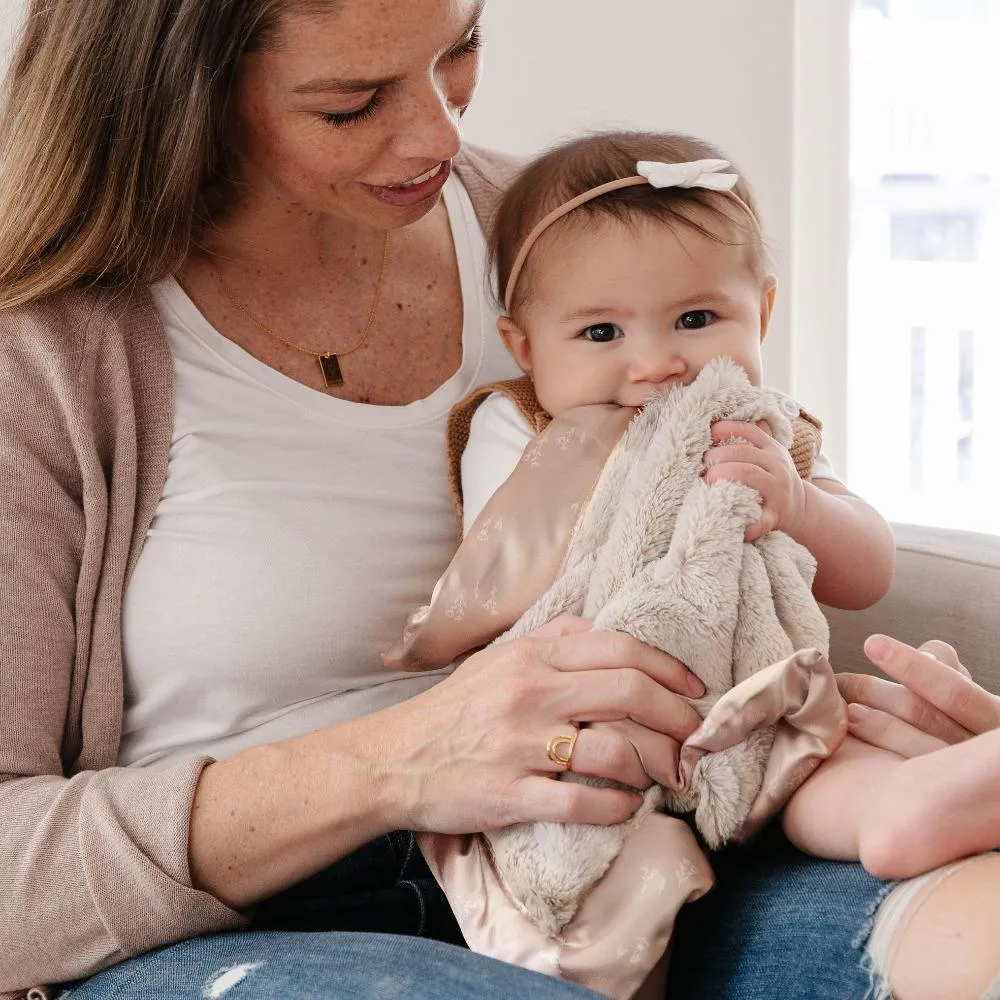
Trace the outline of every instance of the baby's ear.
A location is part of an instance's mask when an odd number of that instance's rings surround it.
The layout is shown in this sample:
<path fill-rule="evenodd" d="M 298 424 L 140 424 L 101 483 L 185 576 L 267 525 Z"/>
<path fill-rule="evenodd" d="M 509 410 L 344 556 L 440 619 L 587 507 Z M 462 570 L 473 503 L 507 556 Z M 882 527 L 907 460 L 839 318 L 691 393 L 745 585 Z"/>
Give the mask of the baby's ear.
<path fill-rule="evenodd" d="M 777 289 L 777 279 L 772 275 L 765 279 L 761 291 L 760 314 L 760 339 L 762 343 L 766 336 L 773 313 Z"/>
<path fill-rule="evenodd" d="M 497 322 L 498 331 L 506 347 L 519 367 L 527 374 L 532 373 L 530 342 L 525 332 L 514 320 L 507 316 L 500 316 Z"/>

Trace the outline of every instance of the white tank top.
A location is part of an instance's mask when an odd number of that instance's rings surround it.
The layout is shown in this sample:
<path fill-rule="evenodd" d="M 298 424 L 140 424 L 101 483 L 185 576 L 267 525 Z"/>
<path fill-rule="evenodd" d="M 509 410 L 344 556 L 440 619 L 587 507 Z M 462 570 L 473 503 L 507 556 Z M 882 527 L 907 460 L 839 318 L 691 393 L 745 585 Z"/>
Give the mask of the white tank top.
<path fill-rule="evenodd" d="M 443 191 L 458 259 L 464 309 L 463 358 L 457 373 L 425 399 L 400 407 L 364 405 L 325 396 L 259 362 L 213 328 L 172 278 L 152 288 L 173 352 L 176 396 L 172 442 L 165 488 L 125 598 L 123 622 L 126 698 L 120 765 L 145 765 L 199 752 L 222 758 L 253 745 L 289 738 L 399 702 L 432 686 L 441 674 L 392 673 L 382 667 L 380 653 L 397 638 L 408 614 L 426 599 L 455 549 L 455 528 L 446 472 L 444 429 L 448 409 L 477 384 L 519 375 L 496 334 L 496 314 L 486 291 L 485 243 L 468 195 L 454 174 Z"/>

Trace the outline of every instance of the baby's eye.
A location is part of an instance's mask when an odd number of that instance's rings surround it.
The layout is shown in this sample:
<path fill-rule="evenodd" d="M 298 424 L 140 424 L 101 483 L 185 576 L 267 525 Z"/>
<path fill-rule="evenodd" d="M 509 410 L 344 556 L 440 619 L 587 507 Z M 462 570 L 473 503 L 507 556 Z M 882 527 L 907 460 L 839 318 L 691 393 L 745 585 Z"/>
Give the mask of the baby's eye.
<path fill-rule="evenodd" d="M 617 325 L 610 323 L 602 323 L 589 326 L 582 331 L 580 335 L 583 339 L 598 343 L 607 343 L 615 340 L 623 336 L 623 332 Z"/>
<path fill-rule="evenodd" d="M 695 330 L 704 328 L 711 324 L 716 317 L 716 314 L 710 310 L 695 310 L 684 314 L 679 318 L 676 325 L 677 329 L 686 330 Z"/>

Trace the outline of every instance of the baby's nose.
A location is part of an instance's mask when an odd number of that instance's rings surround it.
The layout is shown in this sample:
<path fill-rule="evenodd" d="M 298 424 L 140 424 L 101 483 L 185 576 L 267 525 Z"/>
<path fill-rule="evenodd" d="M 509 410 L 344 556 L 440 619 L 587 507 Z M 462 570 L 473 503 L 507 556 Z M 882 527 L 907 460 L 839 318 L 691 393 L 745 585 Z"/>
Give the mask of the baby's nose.
<path fill-rule="evenodd" d="M 632 377 L 634 381 L 659 385 L 682 376 L 688 367 L 681 353 L 660 345 L 638 352 L 632 363 Z"/>

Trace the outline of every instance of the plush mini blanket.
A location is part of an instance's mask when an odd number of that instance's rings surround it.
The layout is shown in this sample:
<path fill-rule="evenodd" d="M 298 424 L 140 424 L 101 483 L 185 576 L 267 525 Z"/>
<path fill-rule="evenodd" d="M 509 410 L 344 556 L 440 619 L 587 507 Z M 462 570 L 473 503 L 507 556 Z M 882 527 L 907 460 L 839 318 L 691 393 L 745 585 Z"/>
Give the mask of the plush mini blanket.
<path fill-rule="evenodd" d="M 741 368 L 721 359 L 707 366 L 690 386 L 669 391 L 625 419 L 607 407 L 551 423 L 481 514 L 429 606 L 412 620 L 406 644 L 415 666 L 429 665 L 469 648 L 469 634 L 510 617 L 520 600 L 523 613 L 497 641 L 510 641 L 567 612 L 593 619 L 595 628 L 629 633 L 677 657 L 706 683 L 706 696 L 693 702 L 704 722 L 681 749 L 678 773 L 670 788 L 655 786 L 644 794 L 644 805 L 629 822 L 611 827 L 530 823 L 473 837 L 423 836 L 420 846 L 447 893 L 471 948 L 575 981 L 615 997 L 630 997 L 665 951 L 678 907 L 711 887 L 712 875 L 698 838 L 678 815 L 691 813 L 700 841 L 712 848 L 746 836 L 775 814 L 814 767 L 840 744 L 846 730 L 846 715 L 828 662 L 828 626 L 810 590 L 816 564 L 807 550 L 779 531 L 746 544 L 744 529 L 760 515 L 759 496 L 744 484 L 703 481 L 704 455 L 711 446 L 711 425 L 720 419 L 767 421 L 777 441 L 790 447 L 797 406 L 777 393 L 751 386 Z M 536 576 L 527 591 L 516 571 L 529 565 Z M 538 476 L 562 491 L 553 505 Z M 460 650 L 441 637 L 458 633 Z M 562 780 L 589 780 L 567 772 Z M 550 527 L 539 536 L 539 518 Z M 438 619 L 451 627 L 428 628 Z"/>

